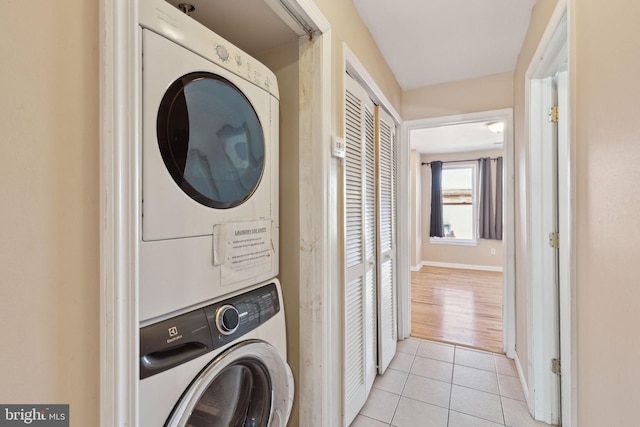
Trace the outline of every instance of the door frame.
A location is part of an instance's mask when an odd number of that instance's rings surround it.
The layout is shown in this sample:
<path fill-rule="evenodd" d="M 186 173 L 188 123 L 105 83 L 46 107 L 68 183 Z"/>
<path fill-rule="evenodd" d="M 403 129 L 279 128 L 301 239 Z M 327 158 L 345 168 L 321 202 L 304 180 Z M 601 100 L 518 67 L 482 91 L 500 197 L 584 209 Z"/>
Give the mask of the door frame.
<path fill-rule="evenodd" d="M 555 172 L 545 160 L 545 154 L 539 151 L 541 138 L 548 137 L 545 107 L 555 95 L 551 80 L 557 72 L 568 70 L 570 48 L 568 35 L 569 23 L 567 0 L 559 0 L 533 56 L 525 75 L 525 125 L 527 165 L 527 207 L 526 216 L 529 220 L 527 232 L 529 271 L 526 304 L 529 366 L 527 367 L 529 383 L 527 387 L 529 410 L 537 420 L 569 426 L 577 426 L 576 384 L 575 287 L 575 171 L 573 166 L 575 162 L 569 119 L 571 115 L 570 90 L 571 75 L 566 74 L 567 84 L 561 85 L 557 95 L 567 108 L 560 112 L 560 120 L 564 120 L 558 131 L 558 189 L 557 220 L 559 229 L 546 231 L 560 231 L 559 258 L 561 265 L 559 277 L 555 263 L 540 262 L 544 251 L 549 248 L 548 237 L 541 227 L 555 214 L 549 209 L 534 210 L 535 193 L 531 187 L 533 183 L 542 181 Z M 550 369 L 550 360 L 557 357 L 561 358 L 561 375 L 559 379 Z M 558 276 L 557 290 L 544 278 Z M 559 308 L 551 314 L 546 308 L 550 306 Z M 548 334 L 551 327 L 554 333 Z"/>
<path fill-rule="evenodd" d="M 140 234 L 138 182 L 138 162 L 140 154 L 139 130 L 141 125 L 139 114 L 141 102 L 139 78 L 140 68 L 140 42 L 138 38 L 138 1 L 120 0 L 100 0 L 100 27 L 100 195 L 100 356 L 100 423 L 101 427 L 138 425 L 138 389 L 139 365 L 137 357 L 139 350 L 138 285 L 138 238 Z"/>
<path fill-rule="evenodd" d="M 402 192 L 398 189 L 398 206 L 410 206 L 410 199 L 409 190 L 412 177 L 410 175 L 410 132 L 414 130 L 473 122 L 505 121 L 504 136 L 504 166 L 503 219 L 504 223 L 503 258 L 503 349 L 508 358 L 514 358 L 515 352 L 515 215 L 514 135 L 513 128 L 513 109 L 505 109 L 416 120 L 404 122 L 401 128 L 401 142 L 399 146 L 404 148 L 399 152 L 398 165 L 398 171 L 406 171 L 403 177 L 398 178 L 398 188 L 401 182 L 405 187 Z M 399 317 L 399 329 L 401 324 L 404 335 L 398 334 L 407 338 L 410 334 L 411 326 L 410 280 L 398 283 Z M 406 269 L 408 276 L 410 269 L 410 239 L 398 246 L 404 246 L 402 265 L 398 260 L 398 270 Z M 405 235 L 409 236 L 410 225 L 409 208 L 406 215 L 398 215 L 398 233 L 403 236 L 400 223 L 402 222 L 402 230 L 407 230 Z"/>
<path fill-rule="evenodd" d="M 100 207 L 100 354 L 100 425 L 104 427 L 127 425 L 134 427 L 138 425 L 138 362 L 139 342 L 138 287 L 139 264 L 138 239 L 140 231 L 139 180 L 141 86 L 140 81 L 140 43 L 138 28 L 138 0 L 100 0 L 99 11 L 100 39 L 100 192 L 101 196 Z M 339 347 L 339 340 L 330 332 L 337 329 L 339 317 L 334 310 L 338 295 L 326 271 L 332 271 L 329 244 L 331 198 L 329 192 L 329 161 L 324 142 L 329 139 L 332 120 L 331 99 L 332 41 L 330 24 L 311 0 L 281 0 L 277 2 L 265 0 L 282 17 L 296 17 L 282 20 L 298 33 L 300 25 L 314 33 L 312 38 L 306 34 L 299 39 L 299 69 L 314 71 L 301 73 L 300 85 L 310 94 L 303 104 L 308 107 L 300 110 L 300 170 L 306 174 L 301 179 L 300 217 L 306 219 L 300 229 L 301 249 L 300 264 L 300 306 L 302 322 L 300 326 L 300 365 L 305 367 L 298 379 L 296 394 L 299 404 L 301 424 L 311 426 L 338 425 L 340 418 L 340 357 L 334 349 Z"/>

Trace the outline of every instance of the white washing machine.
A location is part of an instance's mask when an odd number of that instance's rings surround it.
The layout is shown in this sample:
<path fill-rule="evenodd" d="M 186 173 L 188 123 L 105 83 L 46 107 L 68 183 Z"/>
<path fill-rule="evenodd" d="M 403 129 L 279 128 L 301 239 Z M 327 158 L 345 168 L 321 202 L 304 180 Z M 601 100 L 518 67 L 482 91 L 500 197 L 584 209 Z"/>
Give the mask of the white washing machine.
<path fill-rule="evenodd" d="M 139 12 L 140 32 L 142 43 L 142 146 L 140 158 L 141 205 L 140 268 L 140 319 L 148 320 L 278 276 L 278 129 L 279 107 L 277 83 L 274 74 L 262 64 L 163 0 L 141 0 Z"/>
<path fill-rule="evenodd" d="M 284 315 L 279 282 L 275 280 L 257 286 L 236 295 L 179 315 L 141 327 L 140 336 L 139 427 L 213 426 L 228 427 L 285 427 L 293 404 L 294 385 L 290 369 L 286 362 L 286 343 Z"/>

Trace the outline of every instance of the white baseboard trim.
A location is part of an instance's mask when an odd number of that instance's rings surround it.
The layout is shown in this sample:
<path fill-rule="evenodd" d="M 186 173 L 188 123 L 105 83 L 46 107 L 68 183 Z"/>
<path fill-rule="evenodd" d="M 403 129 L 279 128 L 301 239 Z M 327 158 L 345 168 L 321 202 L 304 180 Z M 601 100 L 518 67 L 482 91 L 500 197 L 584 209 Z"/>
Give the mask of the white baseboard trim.
<path fill-rule="evenodd" d="M 527 382 L 523 372 L 522 366 L 519 359 L 517 351 L 516 350 L 514 360 L 524 395 L 529 410 L 531 413 L 531 403 L 529 397 L 529 390 Z"/>
<path fill-rule="evenodd" d="M 448 263 L 428 261 L 423 261 L 416 267 L 412 267 L 411 270 L 414 271 L 418 271 L 422 266 L 441 267 L 445 268 L 462 269 L 473 270 L 488 271 L 503 272 L 503 267 L 495 266 L 472 265 L 464 264 L 452 263 Z"/>

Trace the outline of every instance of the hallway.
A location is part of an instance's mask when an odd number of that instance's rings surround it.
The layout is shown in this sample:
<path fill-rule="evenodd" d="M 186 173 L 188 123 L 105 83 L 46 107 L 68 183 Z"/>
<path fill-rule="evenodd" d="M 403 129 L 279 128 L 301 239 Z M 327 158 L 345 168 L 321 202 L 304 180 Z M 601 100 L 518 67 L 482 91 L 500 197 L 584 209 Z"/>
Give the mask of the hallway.
<path fill-rule="evenodd" d="M 398 342 L 398 352 L 383 376 L 377 376 L 367 402 L 351 426 L 356 427 L 492 427 L 542 427 L 548 425 L 532 419 L 528 412 L 514 362 L 502 355 L 414 338 Z"/>

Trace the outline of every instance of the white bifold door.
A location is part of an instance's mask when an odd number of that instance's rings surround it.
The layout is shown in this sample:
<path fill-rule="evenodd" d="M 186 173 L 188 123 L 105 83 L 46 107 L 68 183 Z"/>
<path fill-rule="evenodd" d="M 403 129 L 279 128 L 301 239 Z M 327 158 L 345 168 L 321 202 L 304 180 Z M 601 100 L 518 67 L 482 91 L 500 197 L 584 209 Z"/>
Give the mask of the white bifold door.
<path fill-rule="evenodd" d="M 378 179 L 377 218 L 377 253 L 378 279 L 377 284 L 378 298 L 378 370 L 382 375 L 395 355 L 397 342 L 396 281 L 396 219 L 396 186 L 395 123 L 389 114 L 377 106 L 376 111 L 376 134 Z"/>
<path fill-rule="evenodd" d="M 346 153 L 344 163 L 344 207 L 343 228 L 345 254 L 344 309 L 344 425 L 349 425 L 365 403 L 377 373 L 383 373 L 396 352 L 397 328 L 395 273 L 395 124 L 391 117 L 373 102 L 362 87 L 346 74 L 345 79 L 345 135 Z"/>

